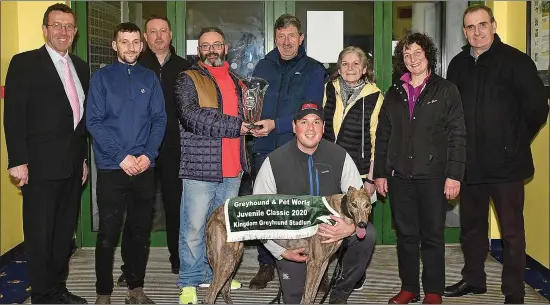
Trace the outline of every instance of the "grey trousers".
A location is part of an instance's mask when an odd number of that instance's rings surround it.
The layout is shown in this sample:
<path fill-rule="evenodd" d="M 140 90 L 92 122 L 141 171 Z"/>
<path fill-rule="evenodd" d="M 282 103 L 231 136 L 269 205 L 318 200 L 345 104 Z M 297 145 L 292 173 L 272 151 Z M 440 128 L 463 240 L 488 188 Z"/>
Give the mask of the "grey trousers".
<path fill-rule="evenodd" d="M 360 240 L 354 235 L 343 240 L 342 246 L 346 248 L 341 262 L 340 262 L 342 270 L 335 282 L 331 292 L 331 299 L 335 298 L 347 300 L 357 282 L 361 279 L 372 256 L 376 239 L 376 231 L 373 224 L 369 222 L 367 228 L 367 233 L 364 239 Z M 306 280 L 306 263 L 299 263 L 283 259 L 276 262 L 278 270 L 279 278 L 282 289 L 284 303 L 289 304 L 298 304 L 301 302 Z"/>

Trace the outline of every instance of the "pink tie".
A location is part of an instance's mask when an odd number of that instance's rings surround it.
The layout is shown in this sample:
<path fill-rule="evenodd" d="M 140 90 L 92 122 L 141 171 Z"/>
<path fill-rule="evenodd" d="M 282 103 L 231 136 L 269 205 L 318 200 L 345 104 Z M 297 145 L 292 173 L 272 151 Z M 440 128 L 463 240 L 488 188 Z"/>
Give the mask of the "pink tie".
<path fill-rule="evenodd" d="M 65 85 L 68 96 L 73 113 L 74 125 L 75 130 L 81 118 L 80 113 L 80 107 L 79 100 L 76 87 L 72 75 L 67 58 L 62 58 L 65 67 L 64 70 Z"/>

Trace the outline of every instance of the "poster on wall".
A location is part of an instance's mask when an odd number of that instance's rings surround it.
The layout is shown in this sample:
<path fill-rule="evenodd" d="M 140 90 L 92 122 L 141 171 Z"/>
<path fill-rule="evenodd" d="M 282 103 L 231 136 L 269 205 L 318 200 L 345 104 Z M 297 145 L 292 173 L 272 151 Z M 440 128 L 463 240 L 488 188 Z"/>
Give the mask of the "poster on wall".
<path fill-rule="evenodd" d="M 307 20 L 306 32 L 307 42 L 306 51 L 307 55 L 322 63 L 333 63 L 338 57 L 340 52 L 343 48 L 344 36 L 344 11 L 307 11 L 306 21 Z M 331 41 L 327 45 L 327 39 Z"/>
<path fill-rule="evenodd" d="M 527 28 L 528 33 L 528 53 L 534 62 L 541 78 L 546 86 L 549 86 L 550 74 L 549 76 L 550 64 L 550 1 L 527 1 L 528 9 L 528 17 L 527 19 L 530 23 Z"/>

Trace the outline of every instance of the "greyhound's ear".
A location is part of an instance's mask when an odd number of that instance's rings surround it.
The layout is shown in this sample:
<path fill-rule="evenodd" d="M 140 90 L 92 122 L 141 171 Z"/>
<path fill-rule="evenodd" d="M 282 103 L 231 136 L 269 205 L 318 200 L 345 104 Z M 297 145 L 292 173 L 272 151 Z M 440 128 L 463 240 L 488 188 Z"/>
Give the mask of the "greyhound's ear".
<path fill-rule="evenodd" d="M 351 185 L 350 185 L 348 189 L 348 194 L 353 192 L 356 191 L 356 188 Z"/>

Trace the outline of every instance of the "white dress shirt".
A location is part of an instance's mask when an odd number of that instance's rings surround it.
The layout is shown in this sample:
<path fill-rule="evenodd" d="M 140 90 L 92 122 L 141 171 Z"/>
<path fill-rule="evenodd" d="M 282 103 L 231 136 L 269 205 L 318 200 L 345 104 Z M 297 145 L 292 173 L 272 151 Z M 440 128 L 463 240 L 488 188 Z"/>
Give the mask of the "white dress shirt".
<path fill-rule="evenodd" d="M 70 68 L 77 92 L 80 108 L 80 112 L 81 118 L 80 116 L 79 121 L 81 119 L 84 112 L 84 103 L 85 95 L 80 81 L 74 66 L 68 52 L 63 56 L 61 55 L 47 44 L 44 44 L 54 64 L 60 78 L 62 82 L 68 98 L 67 87 L 65 83 L 65 79 L 64 75 L 65 65 L 62 58 L 65 58 L 69 64 Z"/>

